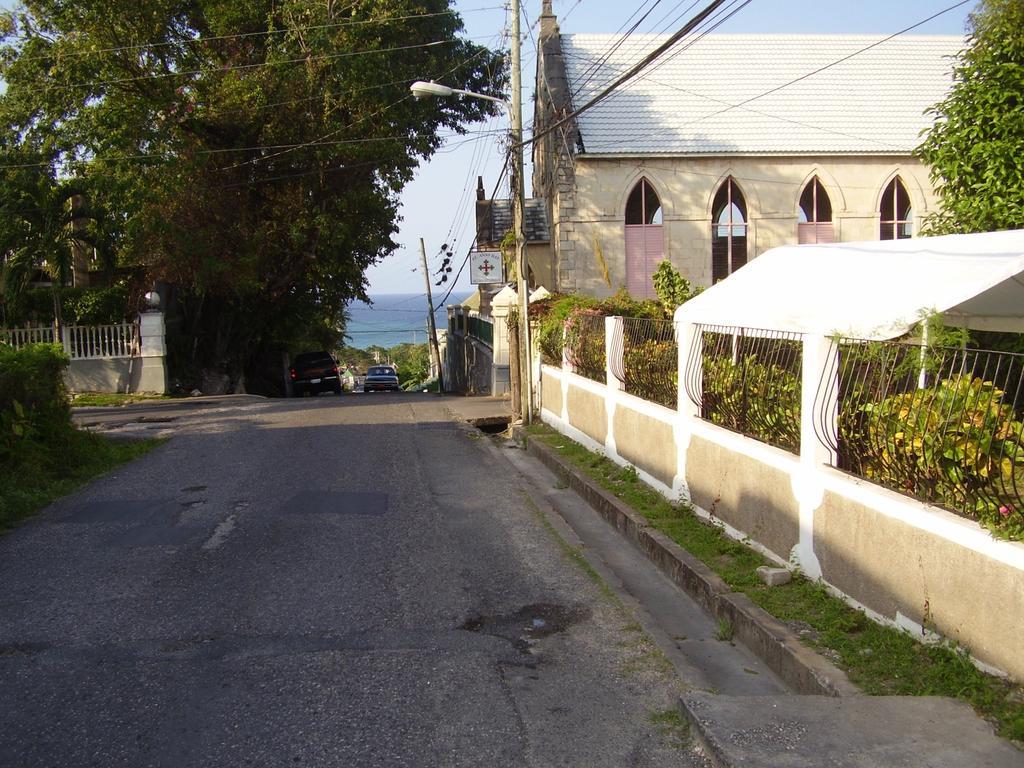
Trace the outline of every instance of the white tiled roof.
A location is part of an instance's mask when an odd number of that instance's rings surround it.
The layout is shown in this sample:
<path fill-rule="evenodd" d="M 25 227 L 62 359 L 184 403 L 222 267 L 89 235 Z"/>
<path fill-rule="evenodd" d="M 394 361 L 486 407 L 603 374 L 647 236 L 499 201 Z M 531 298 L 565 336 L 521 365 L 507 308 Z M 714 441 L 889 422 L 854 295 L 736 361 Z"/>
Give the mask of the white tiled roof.
<path fill-rule="evenodd" d="M 686 38 L 642 73 L 578 119 L 586 154 L 706 154 L 907 153 L 921 142 L 921 133 L 933 120 L 924 111 L 943 99 L 950 86 L 955 55 L 965 47 L 965 39 L 953 36 L 900 36 L 863 51 L 882 37 L 843 35 L 709 35 L 687 45 Z M 562 44 L 574 109 L 580 107 L 667 38 L 655 35 L 635 35 L 604 59 L 617 37 L 612 35 L 562 34 Z M 846 57 L 850 58 L 815 74 L 808 74 Z"/>

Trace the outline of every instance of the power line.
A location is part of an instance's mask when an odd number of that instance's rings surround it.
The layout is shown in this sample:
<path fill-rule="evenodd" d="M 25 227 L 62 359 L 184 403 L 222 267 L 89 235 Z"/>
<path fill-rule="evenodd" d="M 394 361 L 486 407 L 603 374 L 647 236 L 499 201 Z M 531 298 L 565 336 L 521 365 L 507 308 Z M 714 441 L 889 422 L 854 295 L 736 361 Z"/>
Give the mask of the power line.
<path fill-rule="evenodd" d="M 718 111 L 681 124 L 680 127 L 695 124 L 722 114 L 745 105 L 798 83 L 885 43 L 896 37 L 919 27 L 950 11 L 974 1 L 975 0 L 962 0 L 926 18 L 871 44 L 787 82 Z"/>
<path fill-rule="evenodd" d="M 535 133 L 533 137 L 522 142 L 523 146 L 534 142 L 541 137 L 574 119 L 585 111 L 595 106 L 609 96 L 619 87 L 633 78 L 681 39 L 688 34 L 716 10 L 726 0 L 713 0 L 709 5 L 674 34 L 664 43 L 659 46 L 621 76 L 582 106 L 551 124 L 541 131 Z M 745 5 L 751 1 L 746 0 Z"/>
<path fill-rule="evenodd" d="M 278 145 L 259 145 L 243 147 L 193 150 L 194 155 L 211 155 L 270 150 L 293 149 L 311 146 L 333 146 L 370 144 L 393 141 L 406 141 L 409 137 L 405 135 L 390 136 L 356 139 L 340 139 Z M 68 161 L 73 164 L 85 162 L 93 163 L 100 162 L 118 162 L 154 159 L 178 159 L 175 155 L 164 153 L 142 153 L 135 155 L 113 156 L 95 156 L 86 161 Z M 39 162 L 37 163 L 24 163 L 0 164 L 0 170 L 43 168 L 51 167 L 52 162 Z M 467 143 L 495 135 L 501 132 L 491 131 L 474 132 L 470 131 L 465 134 L 451 134 L 452 137 L 468 135 L 472 137 L 460 143 Z M 345 126 L 350 128 L 355 126 Z"/>
<path fill-rule="evenodd" d="M 220 35 L 202 36 L 171 41 L 153 42 L 83 51 L 60 52 L 61 58 L 76 58 L 96 56 L 113 53 L 154 49 L 166 47 L 196 45 L 227 40 L 241 39 L 307 31 L 317 31 L 355 26 L 364 26 L 374 24 L 386 24 L 444 16 L 452 16 L 500 9 L 504 6 L 491 6 L 457 11 L 453 10 L 376 19 L 350 20 L 328 24 L 291 26 L 280 29 Z M 52 58 L 52 53 L 18 57 L 19 61 L 32 61 Z"/>
<path fill-rule="evenodd" d="M 81 88 L 92 88 L 102 86 L 118 85 L 127 83 L 177 77 L 190 77 L 196 75 L 210 75 L 242 70 L 249 70 L 258 68 L 350 58 L 355 56 L 388 53 L 453 44 L 462 40 L 453 38 L 449 40 L 439 40 L 396 47 L 342 52 L 333 54 L 321 54 L 277 61 L 268 61 L 219 67 L 212 69 L 199 69 L 160 73 L 102 81 L 95 81 L 71 84 L 55 84 L 45 85 L 37 83 L 43 90 L 51 90 Z M 27 84 L 19 83 L 19 85 L 30 87 L 31 83 Z"/>

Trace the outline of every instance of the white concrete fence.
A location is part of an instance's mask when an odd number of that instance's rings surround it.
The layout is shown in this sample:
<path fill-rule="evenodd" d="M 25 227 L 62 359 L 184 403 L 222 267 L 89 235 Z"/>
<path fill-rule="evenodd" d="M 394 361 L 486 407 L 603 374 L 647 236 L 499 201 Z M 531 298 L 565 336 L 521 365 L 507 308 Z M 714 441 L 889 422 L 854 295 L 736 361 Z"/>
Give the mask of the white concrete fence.
<path fill-rule="evenodd" d="M 718 426 L 700 417 L 699 408 L 685 392 L 686 375 L 700 375 L 701 353 L 698 325 L 678 322 L 676 329 L 679 351 L 677 409 L 671 409 L 626 393 L 613 370 L 621 370 L 621 361 L 612 359 L 623 347 L 606 342 L 606 381 L 592 381 L 564 367 L 541 365 L 540 414 L 543 422 L 621 465 L 635 468 L 640 478 L 670 499 L 689 502 L 696 512 L 781 565 L 797 569 L 879 621 L 905 629 L 924 641 L 947 640 L 969 651 L 977 665 L 1024 681 L 1024 655 L 1020 651 L 1020 638 L 1024 636 L 1024 543 L 997 540 L 976 523 L 832 468 L 832 454 L 815 429 L 814 419 L 835 409 L 815 400 L 836 353 L 830 338 L 802 335 L 800 448 L 797 455 Z M 606 318 L 606 341 L 621 332 L 621 318 Z"/>
<path fill-rule="evenodd" d="M 0 341 L 17 348 L 36 343 L 61 343 L 70 361 L 65 377 L 69 389 L 76 392 L 153 392 L 163 394 L 167 392 L 164 321 L 162 311 L 149 311 L 139 315 L 136 321 L 117 324 L 89 326 L 63 326 L 59 333 L 56 326 L 41 326 L 21 328 L 0 329 Z"/>

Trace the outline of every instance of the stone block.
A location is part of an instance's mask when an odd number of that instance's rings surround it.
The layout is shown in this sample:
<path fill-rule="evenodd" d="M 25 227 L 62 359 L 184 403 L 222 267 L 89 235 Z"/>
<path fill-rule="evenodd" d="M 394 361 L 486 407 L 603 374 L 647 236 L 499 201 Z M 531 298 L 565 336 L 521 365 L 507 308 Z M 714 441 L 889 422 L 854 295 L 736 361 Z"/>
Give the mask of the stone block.
<path fill-rule="evenodd" d="M 766 566 L 760 566 L 756 571 L 759 578 L 768 586 L 776 586 L 783 585 L 790 582 L 792 578 L 791 572 L 784 568 L 774 568 Z"/>

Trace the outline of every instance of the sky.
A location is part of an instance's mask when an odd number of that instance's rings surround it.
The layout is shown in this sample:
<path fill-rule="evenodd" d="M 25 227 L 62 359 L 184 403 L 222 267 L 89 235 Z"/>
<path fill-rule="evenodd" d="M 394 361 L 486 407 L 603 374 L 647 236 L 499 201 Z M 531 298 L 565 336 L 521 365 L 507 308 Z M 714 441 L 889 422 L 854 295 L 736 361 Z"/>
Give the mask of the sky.
<path fill-rule="evenodd" d="M 403 192 L 396 252 L 368 270 L 369 293 L 425 293 L 425 284 L 420 265 L 420 237 L 424 240 L 435 306 L 441 303 L 472 244 L 477 176 L 482 176 L 487 197 L 494 191 L 503 163 L 505 149 L 500 135 L 509 128 L 505 116 L 469 126 L 466 136 L 453 136 L 439 152 L 419 168 L 415 178 Z M 892 35 L 956 5 L 930 22 L 914 29 L 911 34 L 964 34 L 968 15 L 977 3 L 973 0 L 958 4 L 956 0 L 751 0 L 715 31 L 725 33 L 836 33 Z M 706 4 L 705 0 L 691 4 L 690 0 L 631 0 L 553 0 L 553 9 L 563 33 L 618 33 L 638 9 L 659 3 L 639 32 L 673 32 Z M 499 0 L 458 0 L 455 4 L 467 29 L 464 34 L 478 44 L 495 48 L 507 45 L 508 13 Z M 541 11 L 541 0 L 522 0 L 522 48 L 524 127 L 529 135 L 536 54 L 537 19 Z M 435 288 L 443 244 L 455 253 L 449 282 Z M 455 284 L 455 293 L 471 290 L 466 269 Z M 507 180 L 498 187 L 496 198 L 508 197 Z M 527 165 L 525 175 L 529 181 L 532 169 Z"/>

